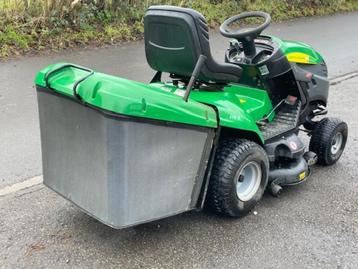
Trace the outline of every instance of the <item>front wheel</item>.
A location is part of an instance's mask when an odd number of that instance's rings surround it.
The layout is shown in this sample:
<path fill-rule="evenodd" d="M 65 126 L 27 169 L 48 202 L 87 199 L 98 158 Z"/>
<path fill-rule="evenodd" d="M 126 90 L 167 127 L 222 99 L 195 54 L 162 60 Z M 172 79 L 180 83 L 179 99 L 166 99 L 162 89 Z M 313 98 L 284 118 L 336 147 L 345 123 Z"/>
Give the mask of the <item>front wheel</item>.
<path fill-rule="evenodd" d="M 269 166 L 267 154 L 261 146 L 251 141 L 242 139 L 225 139 L 220 145 L 217 151 L 210 181 L 207 200 L 209 207 L 217 213 L 233 217 L 242 217 L 252 210 L 261 198 L 265 190 L 268 180 L 268 170 Z"/>
<path fill-rule="evenodd" d="M 348 127 L 346 123 L 338 119 L 334 118 L 324 118 L 316 124 L 312 132 L 312 136 L 310 142 L 309 149 L 317 154 L 318 160 L 318 164 L 325 165 L 331 165 L 338 161 L 342 154 L 344 150 L 346 144 L 348 133 Z"/>

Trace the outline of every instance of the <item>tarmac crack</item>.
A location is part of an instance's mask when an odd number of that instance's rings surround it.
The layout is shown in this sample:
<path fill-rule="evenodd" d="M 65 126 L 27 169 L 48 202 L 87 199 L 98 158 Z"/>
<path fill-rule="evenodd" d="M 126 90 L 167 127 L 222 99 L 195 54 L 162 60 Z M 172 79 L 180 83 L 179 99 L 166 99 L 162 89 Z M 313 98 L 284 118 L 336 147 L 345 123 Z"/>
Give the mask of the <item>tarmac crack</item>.
<path fill-rule="evenodd" d="M 336 85 L 348 80 L 352 79 L 356 77 L 358 77 L 358 70 L 354 71 L 337 76 L 329 79 L 330 81 L 330 85 Z"/>

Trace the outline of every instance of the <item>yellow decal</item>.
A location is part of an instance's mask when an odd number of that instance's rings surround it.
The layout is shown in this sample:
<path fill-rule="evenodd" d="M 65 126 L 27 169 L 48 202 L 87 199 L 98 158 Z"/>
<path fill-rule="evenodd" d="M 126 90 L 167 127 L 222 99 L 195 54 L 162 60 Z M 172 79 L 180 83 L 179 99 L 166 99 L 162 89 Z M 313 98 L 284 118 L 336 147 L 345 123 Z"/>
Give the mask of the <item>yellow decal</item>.
<path fill-rule="evenodd" d="M 241 98 L 239 99 L 241 104 L 246 103 L 248 101 L 246 100 Z"/>
<path fill-rule="evenodd" d="M 301 172 L 303 173 L 300 173 L 298 177 L 300 179 L 298 180 L 303 180 L 306 176 L 306 172 Z"/>
<path fill-rule="evenodd" d="M 293 52 L 286 55 L 286 56 L 289 62 L 293 62 L 300 63 L 308 64 L 310 63 L 309 58 L 311 57 L 307 54 L 299 52 Z"/>

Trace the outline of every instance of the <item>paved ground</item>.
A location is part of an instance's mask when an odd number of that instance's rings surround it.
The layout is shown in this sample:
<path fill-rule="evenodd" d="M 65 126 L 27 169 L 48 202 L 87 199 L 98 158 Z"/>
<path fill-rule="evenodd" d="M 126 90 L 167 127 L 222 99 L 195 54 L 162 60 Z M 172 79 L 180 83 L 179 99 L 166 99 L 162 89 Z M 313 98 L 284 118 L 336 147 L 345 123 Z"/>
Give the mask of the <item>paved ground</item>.
<path fill-rule="evenodd" d="M 347 121 L 350 131 L 347 149 L 340 162 L 329 168 L 316 167 L 312 178 L 301 185 L 287 189 L 278 200 L 267 195 L 256 209 L 257 215 L 252 214 L 240 220 L 224 219 L 205 213 L 192 212 L 136 227 L 118 231 L 102 225 L 47 189 L 40 185 L 0 197 L 0 268 L 61 268 L 68 267 L 159 268 L 164 267 L 189 268 L 358 268 L 358 155 L 357 146 L 358 136 L 357 125 L 358 109 L 356 105 L 358 98 L 358 78 L 353 78 L 332 86 L 330 96 L 330 115 L 339 117 Z M 116 48 L 67 53 L 54 56 L 25 58 L 0 64 L 0 188 L 41 173 L 38 123 L 35 94 L 30 85 L 35 72 L 49 63 L 63 60 L 76 62 L 105 72 L 147 81 L 152 73 L 145 64 L 142 44 L 136 43 Z M 271 32 L 287 38 L 296 38 L 312 44 L 326 56 L 331 77 L 358 70 L 358 36 L 354 35 L 358 13 L 311 20 L 307 19 L 275 25 Z M 218 58 L 225 46 L 220 37 L 213 35 L 214 53 Z"/>

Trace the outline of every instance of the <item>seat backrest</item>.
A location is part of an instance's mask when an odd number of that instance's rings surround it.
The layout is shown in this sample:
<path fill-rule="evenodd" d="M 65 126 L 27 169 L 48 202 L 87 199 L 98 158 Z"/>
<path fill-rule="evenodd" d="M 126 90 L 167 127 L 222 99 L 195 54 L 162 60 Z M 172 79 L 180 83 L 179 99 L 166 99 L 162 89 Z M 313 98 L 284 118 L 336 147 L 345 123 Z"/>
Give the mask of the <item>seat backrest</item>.
<path fill-rule="evenodd" d="M 213 58 L 210 51 L 208 27 L 204 17 L 199 13 L 191 9 L 171 6 L 151 6 L 148 10 L 144 18 L 145 34 L 145 45 L 146 57 L 149 64 L 154 70 L 171 73 L 184 78 L 189 78 L 193 71 L 196 63 L 200 55 L 205 55 L 207 59 L 204 64 L 197 79 L 204 82 L 219 82 L 223 83 L 232 82 L 238 82 L 241 74 L 242 69 L 239 66 L 227 63 L 218 64 Z"/>

